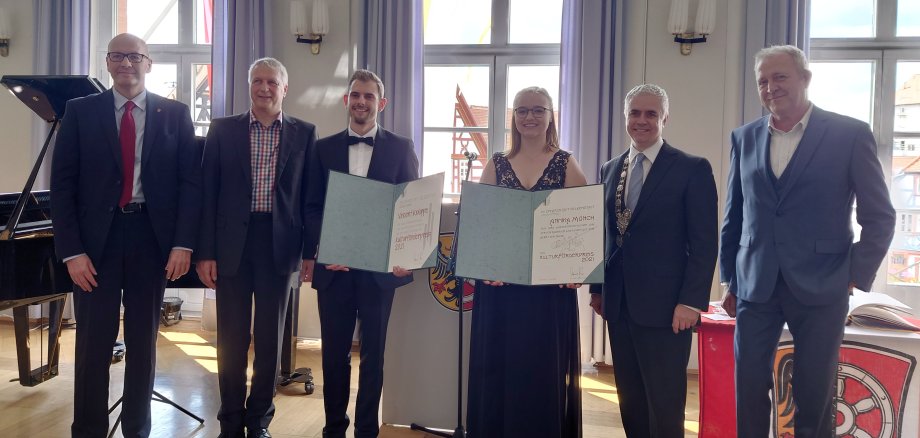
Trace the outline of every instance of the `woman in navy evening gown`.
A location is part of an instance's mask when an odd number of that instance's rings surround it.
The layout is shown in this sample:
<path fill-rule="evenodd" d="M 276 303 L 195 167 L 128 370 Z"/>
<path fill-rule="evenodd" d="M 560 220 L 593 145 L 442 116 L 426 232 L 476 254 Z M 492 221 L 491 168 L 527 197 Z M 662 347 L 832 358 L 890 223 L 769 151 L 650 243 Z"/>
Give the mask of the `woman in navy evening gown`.
<path fill-rule="evenodd" d="M 581 437 L 581 408 L 578 312 L 575 285 L 526 286 L 501 283 L 500 278 L 493 281 L 478 282 L 472 319 L 471 355 L 469 369 L 469 396 L 467 414 L 468 435 L 472 438 L 501 437 Z M 560 149 L 551 97 L 545 89 L 531 86 L 518 92 L 514 100 L 511 149 L 494 155 L 484 168 L 480 183 L 533 191 L 585 185 L 585 177 L 572 154 Z"/>

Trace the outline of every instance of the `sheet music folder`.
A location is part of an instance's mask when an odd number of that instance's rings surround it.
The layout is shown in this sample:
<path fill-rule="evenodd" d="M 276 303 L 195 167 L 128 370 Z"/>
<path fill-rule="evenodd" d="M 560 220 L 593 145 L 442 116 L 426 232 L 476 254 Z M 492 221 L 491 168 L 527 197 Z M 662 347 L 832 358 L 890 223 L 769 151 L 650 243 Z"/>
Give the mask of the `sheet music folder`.
<path fill-rule="evenodd" d="M 62 118 L 68 100 L 101 92 L 106 89 L 97 79 L 86 75 L 4 75 L 0 81 L 5 86 L 20 100 L 36 114 L 49 123 Z"/>

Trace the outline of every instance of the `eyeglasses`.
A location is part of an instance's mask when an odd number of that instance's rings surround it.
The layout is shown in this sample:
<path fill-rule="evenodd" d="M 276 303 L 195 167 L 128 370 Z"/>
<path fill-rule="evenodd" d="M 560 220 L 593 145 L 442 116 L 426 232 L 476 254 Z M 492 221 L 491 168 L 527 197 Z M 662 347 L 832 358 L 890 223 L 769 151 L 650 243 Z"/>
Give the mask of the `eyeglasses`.
<path fill-rule="evenodd" d="M 107 52 L 107 59 L 112 62 L 118 63 L 122 62 L 126 58 L 133 64 L 137 64 L 142 62 L 145 58 L 150 59 L 147 55 L 136 53 Z"/>
<path fill-rule="evenodd" d="M 533 114 L 534 118 L 542 118 L 545 116 L 546 112 L 552 109 L 543 107 L 540 106 L 530 108 L 524 107 L 519 107 L 514 109 L 515 115 L 519 118 L 526 118 L 529 113 Z"/>

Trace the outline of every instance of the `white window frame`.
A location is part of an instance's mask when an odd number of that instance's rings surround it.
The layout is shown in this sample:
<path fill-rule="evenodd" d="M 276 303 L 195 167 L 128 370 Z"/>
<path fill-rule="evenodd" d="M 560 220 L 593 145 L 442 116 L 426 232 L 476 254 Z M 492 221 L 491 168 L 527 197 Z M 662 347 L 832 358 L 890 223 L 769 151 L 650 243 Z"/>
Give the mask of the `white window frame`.
<path fill-rule="evenodd" d="M 212 45 L 196 44 L 195 21 L 196 13 L 194 0 L 177 0 L 179 8 L 179 44 L 148 44 L 149 55 L 153 62 L 153 69 L 159 63 L 177 63 L 177 100 L 188 105 L 191 111 L 193 107 L 193 83 L 192 66 L 198 64 L 211 64 Z M 98 9 L 98 19 L 96 26 L 99 36 L 96 40 L 97 47 L 91 59 L 91 70 L 96 72 L 95 76 L 106 86 L 111 86 L 111 78 L 106 67 L 107 43 L 115 36 L 116 0 L 99 0 L 92 5 Z M 209 123 L 195 122 L 195 126 L 207 126 Z"/>
<path fill-rule="evenodd" d="M 810 38 L 810 60 L 816 62 L 857 60 L 862 61 L 871 61 L 873 65 L 873 85 L 871 126 L 878 146 L 878 155 L 886 176 L 886 183 L 891 184 L 892 159 L 894 150 L 894 138 L 920 138 L 920 133 L 896 133 L 894 130 L 896 78 L 896 68 L 899 61 L 920 61 L 920 37 L 896 37 L 897 1 L 876 1 L 875 28 L 876 36 L 872 38 Z M 916 294 L 919 286 L 908 286 L 888 283 L 888 264 L 893 255 L 888 254 L 879 268 L 873 289 L 903 297 L 909 294 Z M 913 210 L 899 209 L 898 216 L 913 214 Z M 902 230 L 900 222 L 897 227 L 897 232 L 911 232 Z M 913 229 L 908 223 L 908 229 Z"/>
<path fill-rule="evenodd" d="M 509 44 L 510 10 L 508 0 L 492 0 L 492 15 L 491 42 L 487 44 L 424 45 L 424 66 L 488 66 L 490 78 L 489 124 L 488 128 L 464 128 L 423 126 L 423 132 L 482 132 L 488 134 L 489 155 L 505 149 L 505 138 L 507 131 L 504 118 L 508 92 L 507 71 L 509 66 L 528 65 L 560 65 L 560 44 Z"/>

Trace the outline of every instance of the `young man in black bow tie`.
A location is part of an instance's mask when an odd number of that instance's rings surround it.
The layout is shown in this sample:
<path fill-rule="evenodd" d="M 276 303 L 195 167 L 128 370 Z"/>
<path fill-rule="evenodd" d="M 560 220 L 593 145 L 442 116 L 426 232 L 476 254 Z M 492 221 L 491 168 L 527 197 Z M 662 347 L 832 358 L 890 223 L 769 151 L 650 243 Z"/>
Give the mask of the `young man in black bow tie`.
<path fill-rule="evenodd" d="M 367 70 L 357 70 L 350 79 L 348 92 L 342 97 L 349 116 L 349 127 L 345 130 L 317 141 L 310 165 L 306 215 L 307 237 L 304 250 L 306 260 L 301 280 L 310 281 L 317 291 L 323 345 L 322 353 L 325 417 L 324 438 L 344 437 L 350 421 L 346 413 L 350 389 L 352 339 L 357 318 L 361 320 L 360 349 L 360 368 L 354 437 L 376 437 L 379 429 L 378 413 L 383 380 L 383 361 L 387 326 L 395 289 L 412 281 L 411 272 L 396 267 L 392 273 L 375 273 L 355 270 L 339 265 L 314 265 L 324 207 L 329 171 L 334 170 L 389 183 L 404 183 L 418 178 L 418 162 L 412 141 L 379 127 L 376 122 L 378 113 L 387 106 L 383 83 L 377 75 Z"/>

